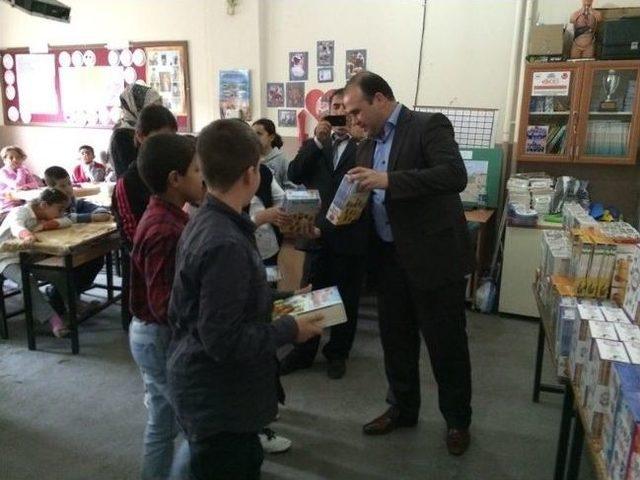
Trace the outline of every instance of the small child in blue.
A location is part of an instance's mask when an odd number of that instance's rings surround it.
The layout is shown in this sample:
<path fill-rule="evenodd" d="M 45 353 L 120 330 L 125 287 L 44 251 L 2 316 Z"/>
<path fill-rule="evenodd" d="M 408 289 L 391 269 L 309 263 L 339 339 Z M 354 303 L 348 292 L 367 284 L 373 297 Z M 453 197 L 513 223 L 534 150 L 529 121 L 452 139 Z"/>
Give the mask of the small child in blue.
<path fill-rule="evenodd" d="M 46 169 L 44 173 L 45 181 L 47 186 L 60 190 L 64 193 L 71 199 L 70 204 L 64 214 L 75 223 L 79 223 L 102 222 L 111 220 L 112 218 L 108 210 L 98 205 L 81 198 L 79 199 L 75 198 L 71 181 L 69 174 L 64 168 L 57 166 L 53 166 Z"/>
<path fill-rule="evenodd" d="M 81 198 L 75 198 L 69 173 L 63 167 L 53 166 L 45 169 L 44 176 L 46 185 L 61 191 L 70 198 L 70 203 L 64 213 L 73 223 L 105 222 L 113 219 L 108 210 L 98 205 Z M 76 290 L 79 295 L 93 285 L 95 278 L 102 268 L 104 259 L 100 257 L 88 262 L 76 269 L 75 276 Z M 51 304 L 56 311 L 61 314 L 66 310 L 62 297 L 55 287 L 49 287 L 47 291 Z M 81 314 L 92 305 L 83 303 L 78 297 L 77 302 L 77 311 Z"/>

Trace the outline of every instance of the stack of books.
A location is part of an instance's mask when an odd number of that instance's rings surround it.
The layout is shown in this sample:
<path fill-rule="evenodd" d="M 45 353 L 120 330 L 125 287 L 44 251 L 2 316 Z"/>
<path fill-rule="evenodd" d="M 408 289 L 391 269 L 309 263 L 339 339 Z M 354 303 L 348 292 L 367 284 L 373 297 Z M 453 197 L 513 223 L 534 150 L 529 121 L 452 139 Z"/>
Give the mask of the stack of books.
<path fill-rule="evenodd" d="M 630 129 L 630 124 L 628 121 L 616 120 L 589 120 L 587 140 L 586 153 L 590 155 L 615 156 L 623 156 L 627 154 Z"/>
<path fill-rule="evenodd" d="M 627 112 L 633 112 L 633 104 L 636 98 L 637 90 L 637 80 L 630 80 L 628 84 L 624 99 L 622 111 Z"/>

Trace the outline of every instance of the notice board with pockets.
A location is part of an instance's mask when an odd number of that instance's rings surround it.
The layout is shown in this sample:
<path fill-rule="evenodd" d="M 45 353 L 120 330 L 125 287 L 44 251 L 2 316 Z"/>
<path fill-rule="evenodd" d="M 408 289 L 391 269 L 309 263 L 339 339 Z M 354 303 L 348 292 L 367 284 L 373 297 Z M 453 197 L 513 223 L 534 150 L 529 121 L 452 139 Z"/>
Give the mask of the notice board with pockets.
<path fill-rule="evenodd" d="M 127 85 L 137 82 L 149 85 L 160 93 L 164 105 L 172 111 L 176 117 L 180 131 L 188 132 L 192 130 L 188 53 L 187 41 L 167 41 L 163 42 L 137 42 L 124 49 L 109 49 L 104 45 L 50 46 L 48 52 L 30 54 L 27 48 L 0 50 L 0 84 L 5 125 L 59 126 L 97 128 L 113 128 L 121 116 L 119 95 Z"/>

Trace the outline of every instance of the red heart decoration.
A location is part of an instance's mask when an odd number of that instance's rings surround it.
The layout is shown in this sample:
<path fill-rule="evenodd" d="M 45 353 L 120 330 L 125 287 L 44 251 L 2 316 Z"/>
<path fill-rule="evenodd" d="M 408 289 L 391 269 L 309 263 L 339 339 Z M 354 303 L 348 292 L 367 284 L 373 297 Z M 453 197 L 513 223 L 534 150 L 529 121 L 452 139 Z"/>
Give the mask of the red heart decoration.
<path fill-rule="evenodd" d="M 305 99 L 306 110 L 314 117 L 318 120 L 320 115 L 320 102 L 324 94 L 325 93 L 318 89 L 313 89 L 308 92 Z"/>
<path fill-rule="evenodd" d="M 329 109 L 329 98 L 334 91 L 334 89 L 329 90 L 325 93 L 318 89 L 313 89 L 307 93 L 305 100 L 306 109 L 316 120 L 320 120 L 320 118 L 327 114 Z"/>

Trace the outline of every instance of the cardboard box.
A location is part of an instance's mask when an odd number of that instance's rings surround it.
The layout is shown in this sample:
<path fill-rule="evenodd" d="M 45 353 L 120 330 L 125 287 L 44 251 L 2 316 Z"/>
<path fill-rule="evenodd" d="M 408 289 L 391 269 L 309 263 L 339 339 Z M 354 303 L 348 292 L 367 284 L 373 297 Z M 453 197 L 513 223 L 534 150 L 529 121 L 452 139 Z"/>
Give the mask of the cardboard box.
<path fill-rule="evenodd" d="M 601 307 L 601 310 L 605 319 L 607 322 L 616 323 L 631 324 L 630 320 L 626 314 L 623 309 L 614 307 Z"/>
<path fill-rule="evenodd" d="M 640 366 L 640 341 L 624 341 L 625 348 L 629 357 L 630 361 L 632 364 Z M 640 390 L 640 379 L 638 385 Z"/>
<path fill-rule="evenodd" d="M 316 216 L 320 210 L 321 201 L 318 190 L 285 190 L 285 196 L 282 207 L 285 212 L 290 215 L 290 221 L 281 227 L 281 231 L 284 235 L 295 236 L 300 236 L 310 229 L 315 223 Z"/>
<path fill-rule="evenodd" d="M 564 25 L 560 24 L 553 24 L 551 25 L 536 25 L 532 27 L 528 48 L 528 55 L 537 55 L 541 56 L 552 55 L 562 55 L 563 51 L 563 45 Z"/>
<path fill-rule="evenodd" d="M 629 359 L 622 342 L 595 338 L 592 344 L 587 371 L 585 394 L 583 398 L 583 405 L 585 409 L 590 434 L 592 438 L 598 445 L 602 446 L 603 440 L 602 435 L 606 416 L 610 414 L 610 398 L 611 372 L 615 362 L 629 363 Z"/>
<path fill-rule="evenodd" d="M 601 453 L 605 461 L 607 472 L 612 480 L 627 480 L 629 461 L 633 441 L 637 436 L 640 418 L 640 369 L 637 365 L 623 364 L 615 364 L 612 370 L 610 404 L 609 414 L 613 417 L 611 432 L 603 428 L 603 448 Z"/>
<path fill-rule="evenodd" d="M 625 342 L 640 342 L 640 327 L 632 324 L 627 324 L 619 323 L 614 325 L 620 341 Z"/>
<path fill-rule="evenodd" d="M 630 265 L 628 281 L 626 287 L 623 308 L 633 323 L 639 324 L 640 314 L 640 248 L 638 245 L 633 249 L 631 267 Z"/>

